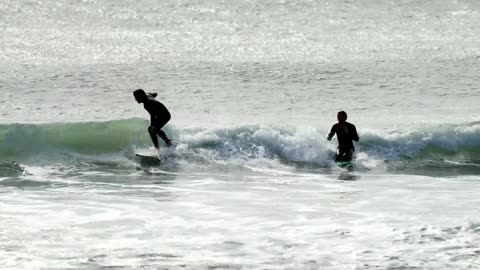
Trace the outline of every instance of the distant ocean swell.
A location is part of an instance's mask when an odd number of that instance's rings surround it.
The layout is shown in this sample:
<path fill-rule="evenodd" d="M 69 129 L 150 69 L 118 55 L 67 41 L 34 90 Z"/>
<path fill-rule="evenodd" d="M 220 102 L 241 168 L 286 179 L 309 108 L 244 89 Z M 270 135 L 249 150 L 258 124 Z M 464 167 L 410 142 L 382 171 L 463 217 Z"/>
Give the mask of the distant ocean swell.
<path fill-rule="evenodd" d="M 212 161 L 245 161 L 259 159 L 274 159 L 286 164 L 309 164 L 315 166 L 330 166 L 337 142 L 327 142 L 325 138 L 327 130 L 319 130 L 312 128 L 246 126 L 212 130 L 198 129 L 186 129 L 180 130 L 170 126 L 166 130 L 178 143 L 178 158 L 185 158 Z M 146 131 L 147 121 L 139 119 L 128 119 L 105 122 L 30 124 L 8 124 L 0 125 L 0 157 L 4 162 L 21 162 L 34 156 L 49 160 L 59 154 L 70 153 L 88 156 L 111 154 L 128 155 L 132 149 L 148 148 L 150 144 Z M 480 121 L 455 125 L 448 125 L 419 130 L 383 132 L 365 129 L 359 129 L 361 139 L 357 146 L 357 160 L 374 168 L 378 163 L 413 162 L 439 162 L 443 164 L 456 164 L 460 166 L 480 167 Z"/>

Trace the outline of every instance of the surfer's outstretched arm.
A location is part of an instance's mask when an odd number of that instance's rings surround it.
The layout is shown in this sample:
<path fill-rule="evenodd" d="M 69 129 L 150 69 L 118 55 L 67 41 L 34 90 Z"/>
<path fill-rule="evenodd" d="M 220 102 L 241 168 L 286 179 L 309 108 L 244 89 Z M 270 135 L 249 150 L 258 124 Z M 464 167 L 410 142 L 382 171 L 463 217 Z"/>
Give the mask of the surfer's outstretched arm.
<path fill-rule="evenodd" d="M 335 134 L 336 126 L 336 124 L 334 124 L 331 129 L 330 133 L 328 134 L 327 139 L 328 141 L 332 141 L 331 140 Z"/>

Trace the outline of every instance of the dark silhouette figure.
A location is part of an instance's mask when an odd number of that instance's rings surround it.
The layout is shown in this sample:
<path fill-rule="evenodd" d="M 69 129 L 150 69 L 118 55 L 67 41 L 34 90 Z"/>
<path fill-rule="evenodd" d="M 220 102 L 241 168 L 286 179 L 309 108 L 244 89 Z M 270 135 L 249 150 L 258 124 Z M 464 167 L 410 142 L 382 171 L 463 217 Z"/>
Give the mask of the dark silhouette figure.
<path fill-rule="evenodd" d="M 333 125 L 329 134 L 328 135 L 327 139 L 329 142 L 336 133 L 339 145 L 338 148 L 338 152 L 336 157 L 336 161 L 351 161 L 353 154 L 355 150 L 353 143 L 353 141 L 359 142 L 359 137 L 357 133 L 356 128 L 352 123 L 346 122 L 347 118 L 346 112 L 340 111 L 337 116 L 338 123 Z"/>
<path fill-rule="evenodd" d="M 157 135 L 164 140 L 167 146 L 171 146 L 172 145 L 171 141 L 161 129 L 166 125 L 171 118 L 171 116 L 167 108 L 160 102 L 154 99 L 158 95 L 155 93 L 151 93 L 147 94 L 144 90 L 138 89 L 133 92 L 135 99 L 138 103 L 143 103 L 145 110 L 149 113 L 151 117 L 151 122 L 148 131 L 155 148 L 159 148 L 158 140 Z"/>

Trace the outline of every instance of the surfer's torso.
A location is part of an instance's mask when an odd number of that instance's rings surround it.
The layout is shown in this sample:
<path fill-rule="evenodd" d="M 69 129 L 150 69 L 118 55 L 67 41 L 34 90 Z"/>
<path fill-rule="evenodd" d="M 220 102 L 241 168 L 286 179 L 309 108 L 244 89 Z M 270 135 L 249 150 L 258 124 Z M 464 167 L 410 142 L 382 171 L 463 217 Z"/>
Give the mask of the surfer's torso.
<path fill-rule="evenodd" d="M 358 141 L 359 139 L 356 129 L 356 127 L 352 124 L 348 122 L 343 122 L 345 123 L 338 123 L 333 125 L 330 132 L 329 137 L 333 137 L 333 135 L 337 134 L 337 139 L 339 143 L 339 149 L 342 151 L 355 150 L 353 143 L 353 141 Z"/>
<path fill-rule="evenodd" d="M 144 107 L 147 112 L 151 115 L 151 120 L 153 125 L 156 122 L 168 122 L 171 118 L 171 116 L 167 108 L 160 102 L 152 98 L 148 98 L 144 103 Z"/>

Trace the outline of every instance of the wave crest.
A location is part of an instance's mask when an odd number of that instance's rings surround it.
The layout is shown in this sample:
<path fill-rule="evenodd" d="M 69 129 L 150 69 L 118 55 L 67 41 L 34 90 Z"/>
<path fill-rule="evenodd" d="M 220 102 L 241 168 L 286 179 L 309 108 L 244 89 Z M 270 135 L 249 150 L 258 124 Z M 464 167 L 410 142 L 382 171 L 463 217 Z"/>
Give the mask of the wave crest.
<path fill-rule="evenodd" d="M 295 128 L 248 126 L 220 129 L 176 129 L 167 125 L 167 133 L 171 134 L 183 147 L 179 148 L 191 159 L 212 160 L 245 160 L 274 159 L 287 163 L 296 162 L 323 165 L 331 162 L 336 148 L 335 142 L 329 142 L 325 139 L 327 131 L 310 128 Z M 146 128 L 148 124 L 144 119 L 128 119 L 105 122 L 36 124 L 14 124 L 0 125 L 0 156 L 4 158 L 17 159 L 34 155 L 46 155 L 61 152 L 72 152 L 87 155 L 95 155 L 121 152 L 127 149 L 144 147 L 150 144 Z M 356 144 L 357 155 L 360 159 L 390 161 L 401 160 L 450 159 L 454 157 L 470 163 L 480 164 L 480 123 L 476 122 L 458 125 L 442 126 L 420 130 L 386 132 L 359 128 L 360 142 Z"/>

